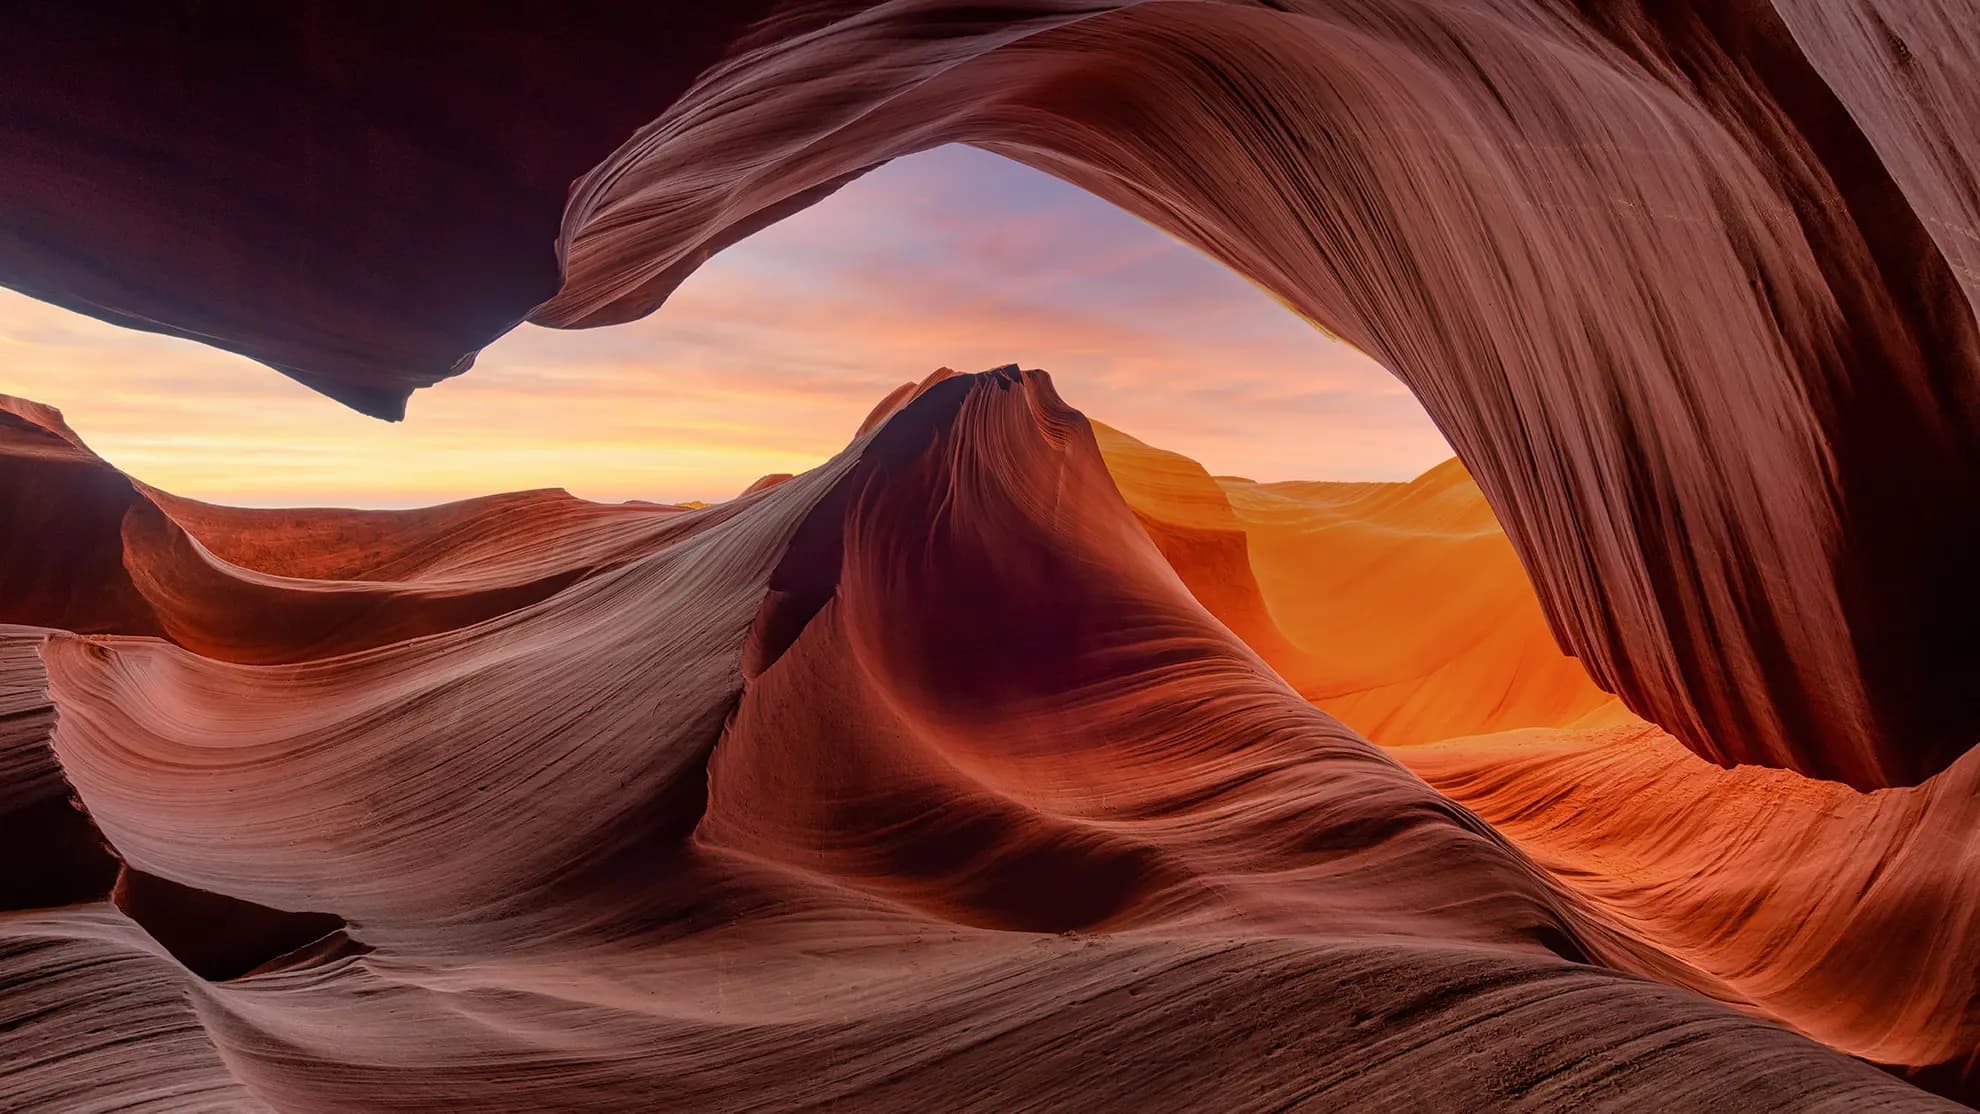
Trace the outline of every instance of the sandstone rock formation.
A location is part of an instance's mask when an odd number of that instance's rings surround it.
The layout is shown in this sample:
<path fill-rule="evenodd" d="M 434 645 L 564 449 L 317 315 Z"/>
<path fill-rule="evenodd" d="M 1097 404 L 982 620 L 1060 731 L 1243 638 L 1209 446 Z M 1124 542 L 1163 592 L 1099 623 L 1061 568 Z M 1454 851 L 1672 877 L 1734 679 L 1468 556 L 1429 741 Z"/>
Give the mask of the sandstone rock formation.
<path fill-rule="evenodd" d="M 938 375 L 890 400 L 846 450 L 820 468 L 697 512 L 526 494 L 412 512 L 238 511 L 172 499 L 102 465 L 48 408 L 11 402 L 8 457 L 31 480 L 76 471 L 118 498 L 75 506 L 113 553 L 35 575 L 47 599 L 122 599 L 125 611 L 84 610 L 96 633 L 0 626 L 0 827 L 13 847 L 0 888 L 0 1103 L 16 1109 L 705 1109 L 1426 1108 L 1934 1109 L 1973 1091 L 1976 812 L 1970 761 L 1918 788 L 1867 795 L 1783 771 L 1717 769 L 1584 685 L 1561 698 L 1570 660 L 1522 663 L 1541 693 L 1486 700 L 1503 646 L 1488 639 L 1480 665 L 1440 651 L 1480 607 L 1515 644 L 1539 645 L 1538 605 L 1450 532 L 1495 545 L 1481 495 L 1453 466 L 1381 490 L 1207 480 L 1187 462 L 1086 422 L 1037 371 Z M 1346 667 L 1375 680 L 1352 714 L 1415 740 L 1435 724 L 1497 731 L 1384 750 L 1307 699 L 1288 680 L 1332 656 L 1274 627 L 1272 560 L 1348 557 L 1405 519 L 1418 528 L 1386 560 L 1420 575 L 1442 562 L 1447 607 L 1393 607 L 1402 635 Z M 143 570 L 192 561 L 207 590 L 166 594 Z M 9 486 L 22 506 L 51 483 Z M 0 623 L 32 602 L 10 589 Z M 1397 664 L 1428 648 L 1434 669 Z"/>
<path fill-rule="evenodd" d="M 629 8 L 582 22 L 518 13 L 397 13 L 386 33 L 359 6 L 312 5 L 255 14 L 166 5 L 120 15 L 117 35 L 100 35 L 87 5 L 31 5 L 1 47 L 0 282 L 83 311 L 244 351 L 364 411 L 395 416 L 409 391 L 465 369 L 474 351 L 522 319 L 562 326 L 611 324 L 649 312 L 708 255 L 887 160 L 944 142 L 973 142 L 1092 189 L 1208 251 L 1387 364 L 1423 399 L 1504 522 L 1559 640 L 1600 685 L 1710 759 L 1783 767 L 1864 787 L 1912 784 L 1949 765 L 1980 736 L 1975 686 L 1980 517 L 1941 512 L 1980 500 L 1980 232 L 1975 0 L 1548 0 L 1034 1 L 993 10 L 949 0 L 752 2 Z"/>

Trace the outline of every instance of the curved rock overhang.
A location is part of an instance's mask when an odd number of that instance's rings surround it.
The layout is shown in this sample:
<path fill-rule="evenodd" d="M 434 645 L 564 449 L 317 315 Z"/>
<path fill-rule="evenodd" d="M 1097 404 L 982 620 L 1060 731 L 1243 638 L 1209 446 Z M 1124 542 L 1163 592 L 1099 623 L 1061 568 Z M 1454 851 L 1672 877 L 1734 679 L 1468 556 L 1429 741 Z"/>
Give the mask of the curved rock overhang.
<path fill-rule="evenodd" d="M 649 313 L 708 256 L 890 159 L 950 141 L 982 145 L 1092 190 L 1210 253 L 1383 362 L 1413 389 L 1479 481 L 1519 551 L 1559 639 L 1600 683 L 1714 761 L 1774 765 L 1867 788 L 1914 783 L 1945 767 L 1980 736 L 1980 585 L 1970 557 L 1980 546 L 1980 343 L 1980 5 L 1971 0 L 1487 0 L 1461 5 L 1426 0 L 842 2 L 627 5 L 589 17 L 437 9 L 171 4 L 122 13 L 109 36 L 82 5 L 30 7 L 0 44 L 0 283 L 111 321 L 190 337 L 249 355 L 364 412 L 397 418 L 411 391 L 467 369 L 476 350 L 524 319 L 555 326 L 607 325 Z"/>

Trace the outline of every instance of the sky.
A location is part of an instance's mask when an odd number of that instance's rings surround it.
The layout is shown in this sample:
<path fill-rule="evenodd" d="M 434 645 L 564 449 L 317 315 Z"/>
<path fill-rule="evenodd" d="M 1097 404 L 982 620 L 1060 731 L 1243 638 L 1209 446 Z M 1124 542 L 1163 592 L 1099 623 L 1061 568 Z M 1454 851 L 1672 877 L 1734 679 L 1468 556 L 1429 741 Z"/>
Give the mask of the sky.
<path fill-rule="evenodd" d="M 571 332 L 524 326 L 488 347 L 467 374 L 415 394 L 403 424 L 363 417 L 250 360 L 184 340 L 122 329 L 0 289 L 0 391 L 55 405 L 95 451 L 137 478 L 180 495 L 239 505 L 415 506 L 504 490 L 561 487 L 592 500 L 720 501 L 766 473 L 803 471 L 837 452 L 883 394 L 942 365 L 970 372 L 1009 363 L 1048 370 L 1063 398 L 1092 417 L 1224 473 L 1259 479 L 1406 480 L 1452 455 L 1412 395 L 1377 363 L 1301 319 L 1227 268 L 1106 203 L 1032 169 L 971 148 L 949 147 L 899 160 L 709 261 L 653 316 L 625 325 Z"/>

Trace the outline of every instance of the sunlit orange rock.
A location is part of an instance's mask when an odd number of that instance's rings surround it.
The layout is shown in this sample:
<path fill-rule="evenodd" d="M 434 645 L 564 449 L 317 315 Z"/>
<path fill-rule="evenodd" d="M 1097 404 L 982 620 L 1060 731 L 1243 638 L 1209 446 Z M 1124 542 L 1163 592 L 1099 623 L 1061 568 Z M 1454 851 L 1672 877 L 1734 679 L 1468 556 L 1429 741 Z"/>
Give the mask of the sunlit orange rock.
<path fill-rule="evenodd" d="M 1514 552 L 1474 483 L 1455 460 L 1406 483 L 1260 483 L 1234 478 L 1213 478 L 1197 463 L 1096 423 L 1095 428 L 1110 474 L 1164 555 L 1203 605 L 1267 658 L 1299 692 L 1375 742 L 1400 745 L 1529 726 L 1588 726 L 1639 721 L 1591 682 L 1580 663 L 1560 652 Z"/>
<path fill-rule="evenodd" d="M 830 463 L 708 508 L 594 504 L 539 491 L 408 512 L 238 511 L 172 498 L 110 468 L 45 406 L 0 404 L 0 1108 L 510 1109 L 1929 1109 L 1976 1096 L 1975 741 L 1980 738 L 1980 328 L 1980 11 L 1971 0 L 1296 0 L 1280 4 L 757 0 L 560 15 L 408 9 L 383 28 L 353 7 L 142 6 L 106 34 L 83 5 L 27 5 L 0 36 L 0 282 L 86 313 L 243 352 L 381 418 L 516 324 L 603 326 L 650 313 L 708 257 L 896 156 L 966 141 L 1081 185 L 1203 249 L 1396 372 L 1463 461 L 1396 485 L 1262 484 L 1226 478 L 1084 421 L 1038 372 L 937 373 L 891 393 Z"/>
<path fill-rule="evenodd" d="M 1211 479 L 1187 461 L 1086 422 L 1040 373 L 1010 368 L 919 383 L 822 467 L 701 512 L 505 496 L 416 512 L 237 511 L 165 497 L 98 462 L 47 410 L 16 403 L 15 480 L 76 469 L 123 498 L 121 543 L 125 566 L 160 552 L 131 516 L 170 524 L 220 587 L 197 601 L 212 612 L 364 584 L 388 586 L 411 614 L 460 583 L 491 590 L 554 568 L 580 571 L 537 594 L 479 596 L 490 612 L 343 647 L 273 637 L 201 646 L 181 636 L 0 628 L 0 828 L 19 852 L 0 869 L 0 1006 L 10 1030 L 0 1105 L 366 1110 L 673 1107 L 746 1111 L 824 1103 L 871 1109 L 1521 1108 L 1948 1109 L 1926 1089 L 1971 1097 L 1974 796 L 1964 764 L 1923 787 L 1868 795 L 1783 771 L 1719 770 L 1647 725 L 1587 728 L 1592 686 L 1563 695 L 1567 658 L 1526 663 L 1540 695 L 1481 702 L 1506 646 L 1532 643 L 1541 624 L 1463 473 L 1446 466 L 1406 485 L 1265 485 Z M 1393 597 L 1395 634 L 1341 668 L 1373 676 L 1457 631 L 1485 629 L 1482 665 L 1456 653 L 1422 676 L 1339 696 L 1386 731 L 1421 736 L 1441 721 L 1570 720 L 1384 750 L 1339 721 L 1274 658 L 1319 671 L 1340 651 L 1273 596 L 1305 561 L 1324 592 L 1330 553 L 1381 565 L 1367 594 Z M 1442 580 L 1439 605 L 1411 607 L 1410 576 Z M 155 616 L 176 615 L 185 598 L 137 592 Z"/>
<path fill-rule="evenodd" d="M 0 44 L 0 227 L 0 282 L 82 311 L 243 351 L 366 412 L 396 417 L 410 391 L 466 369 L 475 350 L 524 319 L 555 326 L 603 325 L 650 313 L 703 259 L 890 159 L 946 142 L 973 142 L 1089 188 L 1207 251 L 1395 370 L 1445 432 L 1501 519 L 1560 642 L 1601 686 L 1714 762 L 1775 765 L 1867 788 L 1915 783 L 1948 766 L 1978 739 L 1979 516 L 1943 511 L 1980 505 L 1979 179 L 1973 0 L 1543 0 L 1238 3 L 1044 2 L 991 12 L 956 0 L 751 0 L 551 19 L 525 13 L 409 14 L 384 33 L 356 11 L 235 13 L 172 4 L 130 14 L 107 39 L 81 8 L 38 4 Z"/>
<path fill-rule="evenodd" d="M 1454 461 L 1405 484 L 1256 483 L 1208 476 L 1196 463 L 1096 424 L 1107 467 L 1147 531 L 1198 599 L 1244 637 L 1309 699 L 1382 744 L 1398 759 L 1530 853 L 1587 915 L 1693 969 L 1692 984 L 1873 1060 L 1912 1066 L 1906 1074 L 1956 1090 L 1969 1087 L 1980 1020 L 1980 794 L 1975 754 L 1921 786 L 1868 793 L 1759 766 L 1719 769 L 1621 708 L 1553 647 L 1529 587 L 1479 492 Z"/>

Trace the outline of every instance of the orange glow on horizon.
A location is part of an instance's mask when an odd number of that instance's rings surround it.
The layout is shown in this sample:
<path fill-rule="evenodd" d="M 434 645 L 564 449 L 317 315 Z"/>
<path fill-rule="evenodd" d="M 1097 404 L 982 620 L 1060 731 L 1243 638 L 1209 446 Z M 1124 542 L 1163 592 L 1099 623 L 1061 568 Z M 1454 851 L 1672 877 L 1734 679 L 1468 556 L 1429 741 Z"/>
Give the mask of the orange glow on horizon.
<path fill-rule="evenodd" d="M 984 153 L 953 148 L 901 161 L 713 260 L 650 319 L 608 329 L 564 333 L 525 326 L 486 349 L 470 373 L 414 395 L 406 422 L 392 425 L 358 415 L 250 360 L 188 341 L 122 329 L 0 290 L 0 390 L 57 406 L 97 451 L 126 472 L 177 494 L 238 505 L 414 506 L 504 490 L 561 487 L 593 500 L 715 501 L 733 496 L 764 473 L 805 471 L 841 448 L 880 396 L 942 364 L 968 370 L 1014 362 L 1051 371 L 1064 397 L 1102 419 L 1195 457 L 1218 471 L 1266 478 L 1407 479 L 1451 454 L 1414 399 L 1378 364 L 1302 321 L 1221 266 L 1072 187 Z"/>

